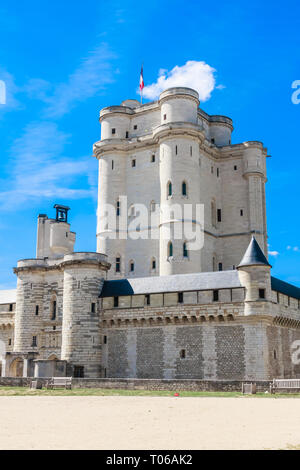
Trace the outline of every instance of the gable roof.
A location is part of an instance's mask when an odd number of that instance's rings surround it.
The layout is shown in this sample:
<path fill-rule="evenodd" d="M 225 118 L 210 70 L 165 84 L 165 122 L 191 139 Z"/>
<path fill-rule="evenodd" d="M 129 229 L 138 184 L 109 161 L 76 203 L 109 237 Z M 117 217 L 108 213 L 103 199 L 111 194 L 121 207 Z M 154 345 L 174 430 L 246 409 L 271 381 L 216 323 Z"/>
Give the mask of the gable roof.
<path fill-rule="evenodd" d="M 228 271 L 210 272 L 202 273 L 184 274 L 127 279 L 113 280 L 109 280 L 104 282 L 100 297 L 107 297 L 154 293 L 175 292 L 218 289 L 242 287 L 239 280 L 238 273 L 235 269 Z"/>
<path fill-rule="evenodd" d="M 252 238 L 248 247 L 240 263 L 237 267 L 256 265 L 262 265 L 271 266 L 268 262 L 264 254 L 254 236 L 252 236 Z"/>
<path fill-rule="evenodd" d="M 300 288 L 274 277 L 271 277 L 271 286 L 272 290 L 277 291 L 286 295 L 293 298 L 300 299 Z"/>

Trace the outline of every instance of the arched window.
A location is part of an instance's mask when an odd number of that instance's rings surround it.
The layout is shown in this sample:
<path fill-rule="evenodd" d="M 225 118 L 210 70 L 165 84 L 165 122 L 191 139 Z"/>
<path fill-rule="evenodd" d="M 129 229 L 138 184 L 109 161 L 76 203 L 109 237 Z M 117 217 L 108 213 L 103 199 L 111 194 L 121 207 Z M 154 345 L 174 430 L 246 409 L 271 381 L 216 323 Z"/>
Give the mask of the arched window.
<path fill-rule="evenodd" d="M 182 183 L 182 194 L 183 196 L 187 196 L 187 185 L 185 181 Z"/>
<path fill-rule="evenodd" d="M 133 260 L 130 260 L 129 265 L 129 270 L 130 272 L 134 272 L 135 268 L 135 264 Z"/>
<path fill-rule="evenodd" d="M 168 247 L 168 257 L 172 257 L 173 255 L 173 246 L 172 242 L 169 242 Z"/>
<path fill-rule="evenodd" d="M 188 258 L 188 255 L 187 244 L 185 241 L 183 244 L 183 256 L 184 258 Z"/>
<path fill-rule="evenodd" d="M 115 259 L 115 272 L 118 273 L 121 271 L 121 259 L 120 255 L 116 255 L 118 256 Z"/>
<path fill-rule="evenodd" d="M 167 195 L 168 197 L 172 196 L 172 183 L 170 182 L 168 182 L 167 187 Z"/>

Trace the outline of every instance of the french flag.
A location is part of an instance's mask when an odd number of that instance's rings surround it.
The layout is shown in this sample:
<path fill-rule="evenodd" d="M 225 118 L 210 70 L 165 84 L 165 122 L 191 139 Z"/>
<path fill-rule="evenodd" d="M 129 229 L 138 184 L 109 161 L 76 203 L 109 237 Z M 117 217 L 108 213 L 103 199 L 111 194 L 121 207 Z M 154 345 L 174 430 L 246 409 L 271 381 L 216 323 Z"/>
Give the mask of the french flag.
<path fill-rule="evenodd" d="M 141 68 L 140 77 L 140 81 L 139 86 L 141 94 L 144 87 L 143 71 L 143 65 Z"/>

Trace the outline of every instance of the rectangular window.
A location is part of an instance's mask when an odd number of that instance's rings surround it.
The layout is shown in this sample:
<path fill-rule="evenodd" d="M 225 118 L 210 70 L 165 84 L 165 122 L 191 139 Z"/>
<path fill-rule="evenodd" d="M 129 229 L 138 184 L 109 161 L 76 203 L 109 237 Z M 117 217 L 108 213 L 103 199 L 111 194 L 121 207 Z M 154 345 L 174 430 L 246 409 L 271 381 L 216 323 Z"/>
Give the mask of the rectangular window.
<path fill-rule="evenodd" d="M 155 270 L 156 268 L 156 260 L 152 260 L 152 269 Z"/>
<path fill-rule="evenodd" d="M 112 171 L 114 168 L 114 161 L 112 159 Z"/>
<path fill-rule="evenodd" d="M 137 130 L 137 125 L 134 125 L 134 130 Z"/>
<path fill-rule="evenodd" d="M 221 222 L 222 219 L 221 214 L 221 209 L 217 209 L 217 221 L 220 222 Z"/>
<path fill-rule="evenodd" d="M 91 312 L 94 313 L 95 313 L 96 309 L 96 305 L 97 304 L 93 303 L 91 305 Z"/>
<path fill-rule="evenodd" d="M 219 168 L 217 168 L 217 177 L 219 177 Z"/>
<path fill-rule="evenodd" d="M 234 170 L 237 171 L 237 167 L 238 166 L 234 165 Z"/>
<path fill-rule="evenodd" d="M 117 257 L 116 260 L 116 272 L 120 272 L 120 267 L 121 261 L 120 257 Z"/>
<path fill-rule="evenodd" d="M 240 209 L 240 216 L 243 216 L 243 209 Z"/>
<path fill-rule="evenodd" d="M 146 305 L 150 305 L 150 294 L 146 294 L 145 297 L 145 303 Z"/>
<path fill-rule="evenodd" d="M 151 157 L 151 162 L 155 162 L 155 156 L 154 153 Z"/>
<path fill-rule="evenodd" d="M 218 290 L 214 290 L 213 293 L 213 301 L 218 301 L 219 299 L 219 292 Z"/>
<path fill-rule="evenodd" d="M 134 158 L 131 162 L 131 166 L 134 167 L 136 166 L 136 161 Z"/>
<path fill-rule="evenodd" d="M 259 289 L 259 298 L 261 299 L 265 299 L 265 289 Z"/>
<path fill-rule="evenodd" d="M 186 358 L 186 350 L 184 349 L 183 348 L 180 352 L 180 358 L 182 359 Z"/>
<path fill-rule="evenodd" d="M 84 378 L 84 366 L 75 365 L 74 368 L 74 378 Z"/>
<path fill-rule="evenodd" d="M 219 271 L 222 271 L 223 269 L 222 263 L 219 263 L 218 266 Z"/>
<path fill-rule="evenodd" d="M 107 337 L 105 334 L 103 337 L 103 344 L 107 344 Z"/>
<path fill-rule="evenodd" d="M 56 318 L 56 314 L 57 304 L 55 299 L 52 304 L 52 318 L 50 319 L 55 320 Z"/>
<path fill-rule="evenodd" d="M 38 316 L 39 314 L 39 307 L 40 306 L 36 305 L 35 310 L 35 315 Z"/>
<path fill-rule="evenodd" d="M 9 307 L 9 311 L 12 312 L 13 310 L 13 304 L 10 304 Z"/>
<path fill-rule="evenodd" d="M 215 139 L 213 138 L 211 138 L 211 143 L 215 144 Z"/>
<path fill-rule="evenodd" d="M 190 156 L 192 156 L 192 146 L 190 146 Z"/>
<path fill-rule="evenodd" d="M 130 272 L 134 272 L 134 264 L 132 261 L 130 264 Z"/>
<path fill-rule="evenodd" d="M 118 297 L 114 297 L 114 307 L 118 307 L 119 305 L 119 298 Z"/>
<path fill-rule="evenodd" d="M 164 114 L 163 119 L 166 120 L 167 116 L 168 115 Z"/>
<path fill-rule="evenodd" d="M 214 172 L 214 169 L 212 165 L 211 170 L 211 174 L 215 173 Z"/>
<path fill-rule="evenodd" d="M 130 137 L 129 136 L 129 132 L 127 130 L 126 132 L 126 138 Z"/>
<path fill-rule="evenodd" d="M 178 303 L 183 303 L 183 292 L 179 292 L 178 295 Z"/>
<path fill-rule="evenodd" d="M 11 346 L 12 344 L 12 340 L 10 337 L 8 340 L 8 345 Z"/>
<path fill-rule="evenodd" d="M 112 134 L 114 135 L 116 131 L 116 129 L 114 128 L 112 128 Z"/>
<path fill-rule="evenodd" d="M 32 338 L 32 347 L 36 347 L 37 345 L 37 338 L 38 337 L 34 336 Z"/>
<path fill-rule="evenodd" d="M 175 155 L 179 154 L 178 153 L 178 148 L 176 144 L 175 149 Z"/>

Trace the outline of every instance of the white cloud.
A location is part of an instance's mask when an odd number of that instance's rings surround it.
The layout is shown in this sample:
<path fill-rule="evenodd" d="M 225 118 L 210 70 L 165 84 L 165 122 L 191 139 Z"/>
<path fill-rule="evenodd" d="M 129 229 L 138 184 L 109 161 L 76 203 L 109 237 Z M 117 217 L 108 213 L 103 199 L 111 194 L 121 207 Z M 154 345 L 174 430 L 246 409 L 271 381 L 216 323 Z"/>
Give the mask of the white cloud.
<path fill-rule="evenodd" d="M 279 254 L 279 252 L 277 251 L 270 251 L 267 253 L 271 256 L 277 257 Z"/>
<path fill-rule="evenodd" d="M 3 104 L 0 103 L 0 120 L 6 112 L 22 107 L 16 97 L 17 93 L 21 90 L 16 86 L 15 81 L 13 75 L 5 70 L 0 68 L 0 80 L 4 82 L 5 86 L 5 103 Z"/>
<path fill-rule="evenodd" d="M 298 246 L 294 246 L 294 247 L 289 245 L 285 248 L 288 250 L 292 250 L 296 252 L 300 252 L 300 248 Z"/>
<path fill-rule="evenodd" d="M 168 88 L 175 87 L 188 87 L 197 90 L 199 94 L 200 101 L 205 101 L 209 99 L 213 90 L 214 90 L 216 83 L 214 75 L 215 69 L 209 65 L 202 61 L 187 61 L 185 65 L 181 66 L 176 65 L 170 72 L 164 69 L 159 70 L 159 75 L 156 82 L 146 86 L 143 91 L 143 96 L 149 99 L 156 99 L 162 91 Z"/>
<path fill-rule="evenodd" d="M 298 246 L 294 246 L 296 247 L 293 247 L 293 251 L 299 252 L 300 250 Z"/>
<path fill-rule="evenodd" d="M 114 73 L 112 63 L 115 56 L 110 50 L 107 44 L 103 43 L 89 53 L 87 57 L 83 59 L 75 71 L 70 75 L 65 83 L 61 83 L 56 86 L 52 96 L 44 96 L 43 99 L 48 105 L 45 113 L 47 117 L 60 117 L 69 112 L 74 107 L 76 103 L 81 102 L 104 90 L 107 84 L 112 83 L 114 79 Z M 45 83 L 36 82 L 39 93 L 41 85 L 45 85 Z"/>
<path fill-rule="evenodd" d="M 16 139 L 13 145 L 9 165 L 12 170 L 6 180 L 0 181 L 1 189 L 6 187 L 8 189 L 0 191 L 0 209 L 5 210 L 10 210 L 38 199 L 56 197 L 66 199 L 73 199 L 93 197 L 95 189 L 91 187 L 95 170 L 92 158 L 88 156 L 77 159 L 64 156 L 64 150 L 70 136 L 60 131 L 55 123 L 49 122 L 32 123 L 28 125 L 20 138 Z"/>

